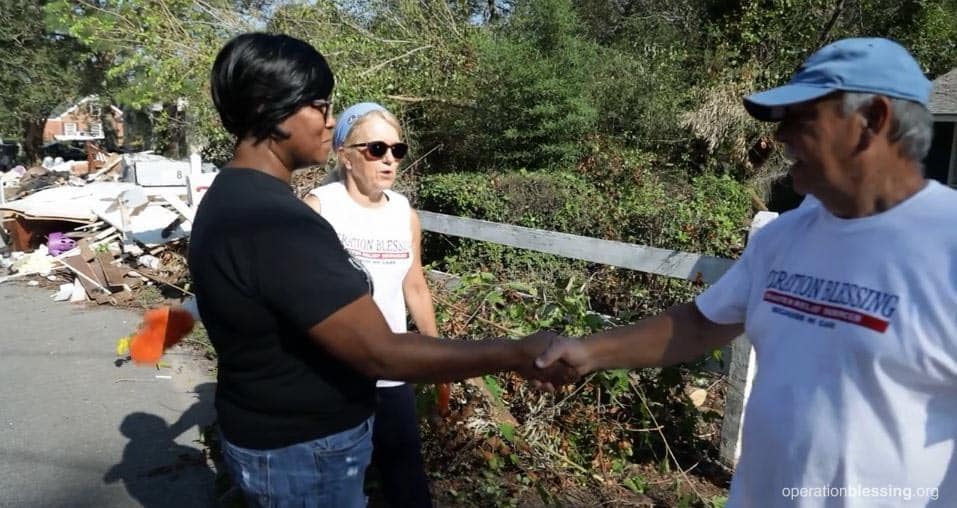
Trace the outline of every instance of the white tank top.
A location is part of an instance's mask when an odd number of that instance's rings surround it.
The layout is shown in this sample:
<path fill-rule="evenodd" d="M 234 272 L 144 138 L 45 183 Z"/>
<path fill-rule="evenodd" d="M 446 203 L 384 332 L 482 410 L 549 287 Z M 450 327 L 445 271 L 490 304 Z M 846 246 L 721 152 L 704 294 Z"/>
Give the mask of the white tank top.
<path fill-rule="evenodd" d="M 413 255 L 410 204 L 404 196 L 386 189 L 387 204 L 377 208 L 366 208 L 355 202 L 342 182 L 334 182 L 314 189 L 310 193 L 318 198 L 320 203 L 320 214 L 333 226 L 343 245 L 354 258 L 363 264 L 371 276 L 374 290 L 373 298 L 393 332 L 402 333 L 407 331 L 407 313 L 403 290 L 403 282 L 412 264 Z M 383 387 L 399 386 L 404 383 L 398 381 L 380 380 L 376 386 Z"/>

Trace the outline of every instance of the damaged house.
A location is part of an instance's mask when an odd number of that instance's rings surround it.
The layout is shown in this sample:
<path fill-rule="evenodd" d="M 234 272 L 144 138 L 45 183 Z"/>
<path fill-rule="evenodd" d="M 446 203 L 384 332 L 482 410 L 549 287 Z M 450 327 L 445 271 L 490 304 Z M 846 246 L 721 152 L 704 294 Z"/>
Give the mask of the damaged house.
<path fill-rule="evenodd" d="M 62 141 L 104 140 L 106 146 L 120 146 L 124 143 L 125 125 L 124 112 L 116 106 L 103 104 L 97 95 L 90 95 L 73 104 L 64 104 L 54 110 L 53 114 L 47 119 L 43 132 L 43 143 L 47 144 Z"/>

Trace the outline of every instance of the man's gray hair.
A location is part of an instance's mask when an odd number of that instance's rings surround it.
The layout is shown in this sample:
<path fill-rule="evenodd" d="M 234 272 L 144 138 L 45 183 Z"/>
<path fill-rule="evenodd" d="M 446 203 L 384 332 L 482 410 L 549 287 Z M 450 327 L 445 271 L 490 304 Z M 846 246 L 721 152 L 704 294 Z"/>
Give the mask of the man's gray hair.
<path fill-rule="evenodd" d="M 888 97 L 892 105 L 894 123 L 891 130 L 890 137 L 891 142 L 899 142 L 904 155 L 916 162 L 921 162 L 927 154 L 930 148 L 933 132 L 933 117 L 926 107 L 916 102 Z M 844 93 L 843 111 L 845 115 L 852 113 L 869 104 L 878 96 L 874 94 L 851 92 Z"/>

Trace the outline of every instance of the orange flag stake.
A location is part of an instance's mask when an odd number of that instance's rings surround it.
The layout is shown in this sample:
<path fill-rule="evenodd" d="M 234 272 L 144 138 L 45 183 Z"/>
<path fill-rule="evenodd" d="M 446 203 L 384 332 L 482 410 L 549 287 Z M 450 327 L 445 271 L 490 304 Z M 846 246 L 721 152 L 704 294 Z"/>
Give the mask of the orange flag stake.
<path fill-rule="evenodd" d="M 143 325 L 130 342 L 130 356 L 134 362 L 142 364 L 151 364 L 159 361 L 165 350 L 176 344 L 192 330 L 194 325 L 194 319 L 188 310 L 180 307 L 163 307 L 147 311 L 144 316 Z"/>
<path fill-rule="evenodd" d="M 450 394 L 450 384 L 446 383 L 437 385 L 437 392 L 436 411 L 438 415 L 444 417 L 449 414 Z"/>

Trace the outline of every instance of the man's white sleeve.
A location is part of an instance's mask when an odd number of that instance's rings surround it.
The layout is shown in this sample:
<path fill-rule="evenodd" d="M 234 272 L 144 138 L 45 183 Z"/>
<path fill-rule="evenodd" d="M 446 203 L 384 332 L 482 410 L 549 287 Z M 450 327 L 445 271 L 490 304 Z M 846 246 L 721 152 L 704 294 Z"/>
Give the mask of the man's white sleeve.
<path fill-rule="evenodd" d="M 703 315 L 711 321 L 720 324 L 735 324 L 744 322 L 752 283 L 752 274 L 750 266 L 751 250 L 750 244 L 740 259 L 714 284 L 697 297 L 695 301 L 698 308 Z"/>

